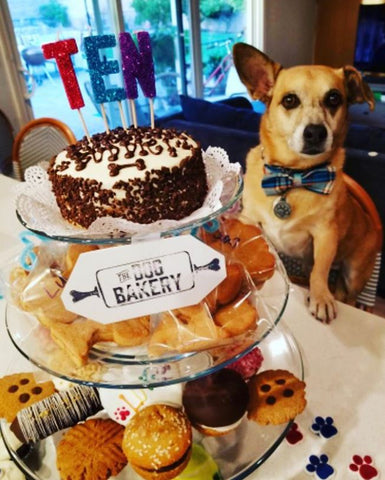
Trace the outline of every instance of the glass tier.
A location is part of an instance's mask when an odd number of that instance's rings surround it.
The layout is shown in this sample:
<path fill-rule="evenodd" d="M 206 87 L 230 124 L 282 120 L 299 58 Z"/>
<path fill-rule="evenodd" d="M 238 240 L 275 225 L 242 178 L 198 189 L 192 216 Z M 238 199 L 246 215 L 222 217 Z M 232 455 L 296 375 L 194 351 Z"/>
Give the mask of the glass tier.
<path fill-rule="evenodd" d="M 41 221 L 38 222 L 39 227 L 36 226 L 36 216 L 34 211 L 31 215 L 31 209 L 24 209 L 24 216 L 18 211 L 15 212 L 18 219 L 23 226 L 41 237 L 64 242 L 90 244 L 96 243 L 101 244 L 121 244 L 144 239 L 149 236 L 158 236 L 163 238 L 183 234 L 197 229 L 202 226 L 211 222 L 224 213 L 227 212 L 240 200 L 243 189 L 243 181 L 242 176 L 233 173 L 223 178 L 223 189 L 219 197 L 221 208 L 207 207 L 201 210 L 202 215 L 199 216 L 195 213 L 184 219 L 177 221 L 162 221 L 158 222 L 153 225 L 143 225 L 138 234 L 137 231 L 137 223 L 130 227 L 129 222 L 121 222 L 116 218 L 116 224 L 109 222 L 107 226 L 100 227 L 103 232 L 97 233 L 92 230 L 88 230 L 74 227 L 67 233 L 65 226 L 67 223 L 58 215 L 57 223 L 53 224 L 57 227 L 53 229 L 49 222 L 47 229 L 41 226 Z M 134 227 L 135 235 L 129 229 Z M 63 230 L 64 233 L 59 233 Z"/>
<path fill-rule="evenodd" d="M 10 302 L 6 310 L 6 327 L 11 340 L 20 353 L 38 367 L 55 376 L 77 383 L 87 383 L 91 382 L 97 386 L 113 388 L 137 388 L 143 386 L 157 387 L 187 380 L 216 370 L 244 355 L 254 347 L 262 345 L 281 318 L 288 300 L 289 286 L 283 266 L 277 257 L 277 263 L 273 277 L 266 281 L 262 287 L 251 295 L 259 316 L 257 328 L 242 335 L 232 338 L 225 345 L 200 351 L 169 355 L 153 358 L 147 354 L 146 346 L 136 347 L 120 347 L 112 343 L 98 343 L 90 349 L 87 365 L 76 367 L 68 360 L 68 355 L 52 339 L 49 330 L 40 323 L 34 315 L 21 310 Z"/>
<path fill-rule="evenodd" d="M 236 430 L 222 437 L 206 437 L 194 431 L 194 441 L 200 444 L 212 455 L 220 470 L 224 480 L 240 480 L 246 478 L 264 462 L 275 450 L 285 437 L 292 423 L 273 426 L 262 426 L 245 418 Z M 55 447 L 62 437 L 63 432 L 59 432 L 35 445 L 34 449 L 21 456 L 15 445 L 13 434 L 9 432 L 8 424 L 2 420 L 1 431 L 5 443 L 12 457 L 25 474 L 35 480 L 59 480 L 59 475 L 56 468 L 56 452 Z M 273 328 L 269 333 L 259 344 L 264 359 L 261 370 L 272 369 L 285 369 L 302 379 L 304 374 L 301 353 L 295 340 L 287 327 L 281 323 Z M 116 478 L 120 480 L 140 480 L 130 467 L 126 467 Z"/>

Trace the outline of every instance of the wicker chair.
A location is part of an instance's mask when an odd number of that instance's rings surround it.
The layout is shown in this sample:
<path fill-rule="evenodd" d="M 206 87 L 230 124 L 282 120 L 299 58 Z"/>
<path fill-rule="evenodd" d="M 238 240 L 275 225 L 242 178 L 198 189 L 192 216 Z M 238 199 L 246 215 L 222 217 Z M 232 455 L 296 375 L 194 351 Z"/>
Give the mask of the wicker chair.
<path fill-rule="evenodd" d="M 48 161 L 55 155 L 68 145 L 76 142 L 76 137 L 70 128 L 64 123 L 56 119 L 44 117 L 29 122 L 22 128 L 16 136 L 13 146 L 12 153 L 12 160 L 15 177 L 20 181 L 24 181 L 24 172 L 30 166 L 35 165 L 43 161 Z"/>

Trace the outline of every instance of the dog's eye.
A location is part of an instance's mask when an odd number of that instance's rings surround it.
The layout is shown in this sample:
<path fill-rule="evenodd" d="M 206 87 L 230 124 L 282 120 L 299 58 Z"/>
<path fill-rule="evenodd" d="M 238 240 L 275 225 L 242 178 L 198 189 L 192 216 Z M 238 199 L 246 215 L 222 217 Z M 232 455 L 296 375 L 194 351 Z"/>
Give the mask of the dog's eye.
<path fill-rule="evenodd" d="M 342 97 L 341 93 L 337 90 L 331 90 L 325 95 L 324 102 L 326 106 L 331 108 L 335 108 L 341 105 L 343 100 Z"/>
<path fill-rule="evenodd" d="M 288 110 L 298 107 L 300 103 L 300 101 L 297 95 L 293 94 L 288 94 L 284 96 L 281 102 L 284 108 Z"/>

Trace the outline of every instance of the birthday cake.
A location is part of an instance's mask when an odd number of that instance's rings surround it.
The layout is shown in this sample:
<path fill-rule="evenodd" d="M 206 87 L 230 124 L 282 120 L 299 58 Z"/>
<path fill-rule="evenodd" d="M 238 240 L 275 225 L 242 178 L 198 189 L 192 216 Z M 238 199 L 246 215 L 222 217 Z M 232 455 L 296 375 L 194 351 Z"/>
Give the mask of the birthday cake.
<path fill-rule="evenodd" d="M 85 137 L 75 144 L 69 146 L 52 159 L 48 171 L 54 194 L 62 215 L 69 222 L 87 228 L 95 219 L 106 216 L 122 218 L 137 223 L 146 224 L 165 219 L 180 220 L 201 207 L 207 193 L 206 173 L 201 151 L 200 145 L 186 133 L 170 129 L 142 127 L 128 129 L 118 128 L 105 133 L 96 134 L 89 138 Z"/>

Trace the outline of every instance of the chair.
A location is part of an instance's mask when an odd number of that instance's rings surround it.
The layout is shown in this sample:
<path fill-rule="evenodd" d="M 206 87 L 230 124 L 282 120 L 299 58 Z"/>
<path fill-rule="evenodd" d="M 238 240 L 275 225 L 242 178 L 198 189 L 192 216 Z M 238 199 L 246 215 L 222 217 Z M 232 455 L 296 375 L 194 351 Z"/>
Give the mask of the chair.
<path fill-rule="evenodd" d="M 349 194 L 357 200 L 373 221 L 373 229 L 377 232 L 376 257 L 375 265 L 371 276 L 369 280 L 362 291 L 358 296 L 356 300 L 356 307 L 369 312 L 373 312 L 376 300 L 377 288 L 379 277 L 381 262 L 381 255 L 383 239 L 383 226 L 379 214 L 375 205 L 371 198 L 364 188 L 359 185 L 353 178 L 344 173 L 343 175 Z M 309 272 L 305 271 L 302 261 L 298 258 L 289 257 L 281 253 L 279 253 L 287 271 L 289 277 L 292 282 L 300 285 L 304 285 L 308 286 L 309 278 Z M 335 282 L 338 275 L 338 268 L 332 268 L 329 278 L 329 283 L 332 287 Z"/>
<path fill-rule="evenodd" d="M 43 161 L 49 161 L 52 157 L 56 155 L 64 148 L 70 144 L 76 143 L 77 139 L 71 129 L 64 123 L 54 118 L 43 117 L 29 122 L 20 130 L 15 139 L 12 151 L 12 160 L 15 176 L 19 180 L 24 181 L 24 171 L 30 166 L 35 165 Z"/>
<path fill-rule="evenodd" d="M 4 113 L 0 109 L 0 173 L 10 176 L 12 175 L 12 148 L 14 140 L 14 135 L 12 126 L 9 120 Z"/>
<path fill-rule="evenodd" d="M 41 85 L 45 76 L 52 82 L 52 78 L 46 65 L 51 62 L 46 60 L 40 47 L 31 46 L 24 49 L 21 53 L 23 59 L 24 59 L 27 69 L 30 73 L 35 79 L 37 84 Z"/>

